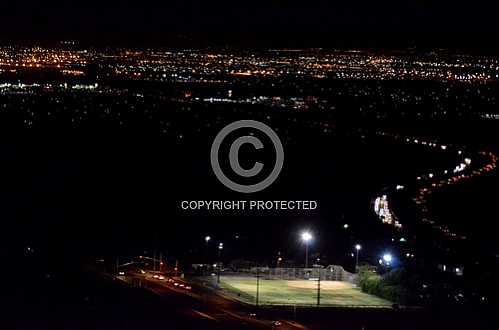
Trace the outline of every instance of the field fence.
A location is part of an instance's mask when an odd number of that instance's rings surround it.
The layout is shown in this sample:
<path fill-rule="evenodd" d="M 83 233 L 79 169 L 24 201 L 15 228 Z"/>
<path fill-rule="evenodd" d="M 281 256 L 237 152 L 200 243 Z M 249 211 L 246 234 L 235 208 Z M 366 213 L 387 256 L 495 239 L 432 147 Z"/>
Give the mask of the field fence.
<path fill-rule="evenodd" d="M 224 275 L 245 276 L 255 276 L 258 274 L 261 278 L 270 280 L 274 279 L 285 280 L 299 280 L 320 279 L 322 281 L 346 281 L 354 284 L 358 284 L 358 276 L 345 270 L 342 266 L 336 265 L 331 265 L 324 268 L 285 268 L 253 267 L 246 269 L 242 269 L 228 273 L 227 271 Z"/>

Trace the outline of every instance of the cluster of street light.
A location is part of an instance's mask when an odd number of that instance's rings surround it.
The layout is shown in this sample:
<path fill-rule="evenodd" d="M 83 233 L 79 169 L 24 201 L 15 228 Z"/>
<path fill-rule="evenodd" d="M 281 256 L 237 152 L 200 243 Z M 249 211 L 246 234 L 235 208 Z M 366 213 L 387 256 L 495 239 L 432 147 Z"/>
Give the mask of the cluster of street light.
<path fill-rule="evenodd" d="M 499 59 L 494 57 L 454 56 L 439 54 L 430 55 L 378 54 L 366 52 L 349 52 L 314 50 L 306 50 L 291 52 L 283 50 L 275 50 L 255 52 L 233 51 L 224 51 L 220 52 L 191 49 L 172 51 L 166 51 L 151 49 L 141 50 L 119 49 L 112 50 L 86 49 L 76 49 L 77 45 L 62 45 L 54 48 L 9 46 L 0 47 L 0 67 L 8 70 L 20 67 L 33 68 L 53 68 L 68 69 L 86 67 L 90 64 L 110 67 L 109 73 L 119 76 L 151 80 L 171 80 L 197 82 L 223 82 L 226 77 L 244 78 L 249 77 L 298 77 L 322 79 L 328 77 L 339 79 L 371 79 L 471 81 L 499 80 Z"/>
<path fill-rule="evenodd" d="M 440 231 L 447 237 L 461 239 L 466 239 L 466 236 L 457 233 L 451 230 L 447 225 L 441 224 L 430 218 L 428 203 L 429 203 L 429 197 L 433 194 L 436 189 L 440 189 L 446 186 L 454 185 L 487 173 L 495 169 L 499 158 L 492 151 L 482 151 L 476 152 L 475 156 L 476 161 L 474 163 L 480 163 L 484 164 L 472 167 L 472 158 L 468 157 L 464 157 L 462 148 L 451 148 L 446 145 L 440 145 L 441 150 L 445 151 L 456 152 L 458 157 L 462 159 L 454 168 L 447 169 L 442 172 L 436 173 L 432 172 L 425 175 L 419 175 L 416 179 L 423 184 L 418 190 L 417 196 L 413 198 L 414 202 L 420 207 L 423 222 L 430 224 L 436 229 Z M 430 146 L 436 146 L 438 144 L 415 139 L 413 143 Z"/>
<path fill-rule="evenodd" d="M 466 240 L 466 236 L 455 232 L 448 226 L 438 222 L 434 219 L 430 219 L 429 198 L 437 189 L 463 182 L 488 173 L 496 169 L 499 161 L 499 157 L 494 152 L 482 150 L 474 152 L 466 149 L 462 146 L 447 145 L 436 140 L 427 138 L 410 137 L 394 134 L 389 134 L 385 132 L 378 132 L 379 135 L 391 138 L 402 142 L 421 146 L 448 153 L 455 153 L 459 159 L 458 164 L 451 168 L 437 171 L 429 171 L 428 173 L 417 175 L 416 180 L 418 186 L 416 195 L 413 200 L 420 210 L 422 223 L 427 223 L 447 237 L 453 239 Z M 374 200 L 374 212 L 379 216 L 383 223 L 392 225 L 399 229 L 402 229 L 402 224 L 395 216 L 392 209 L 389 206 L 388 194 L 384 194 Z M 397 191 L 405 190 L 405 185 L 397 185 L 394 190 Z M 410 253 L 408 257 L 414 257 Z"/>

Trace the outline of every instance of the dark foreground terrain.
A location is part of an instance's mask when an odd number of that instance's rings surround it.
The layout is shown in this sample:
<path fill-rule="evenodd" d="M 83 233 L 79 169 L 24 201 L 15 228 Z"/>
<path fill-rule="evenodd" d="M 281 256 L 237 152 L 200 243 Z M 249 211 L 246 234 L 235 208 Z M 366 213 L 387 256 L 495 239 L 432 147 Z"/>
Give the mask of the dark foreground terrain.
<path fill-rule="evenodd" d="M 259 329 L 272 328 L 272 324 L 268 320 L 283 320 L 282 329 L 298 329 L 303 327 L 310 329 L 495 329 L 487 317 L 487 311 L 480 311 L 465 310 L 449 313 L 441 309 L 427 310 L 413 309 L 409 311 L 403 310 L 331 309 L 297 309 L 296 314 L 296 324 L 292 309 L 264 309 L 257 311 L 257 318 L 253 319 L 237 316 L 232 302 L 224 302 L 218 298 L 207 298 L 200 300 L 157 284 L 150 283 L 147 288 L 131 288 L 123 281 L 93 271 L 67 270 L 44 275 L 37 272 L 31 272 L 26 271 L 10 278 L 4 272 L 2 281 L 0 307 L 2 312 L 0 327 L 4 329 L 120 329 Z M 246 305 L 242 310 L 253 310 Z"/>

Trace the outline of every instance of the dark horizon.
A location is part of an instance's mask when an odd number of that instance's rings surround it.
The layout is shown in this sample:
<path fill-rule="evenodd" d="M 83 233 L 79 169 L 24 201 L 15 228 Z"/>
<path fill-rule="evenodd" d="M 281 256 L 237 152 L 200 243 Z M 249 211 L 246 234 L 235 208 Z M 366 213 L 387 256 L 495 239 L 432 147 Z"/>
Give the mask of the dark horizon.
<path fill-rule="evenodd" d="M 438 51 L 484 55 L 499 55 L 499 44 L 491 41 L 499 39 L 499 33 L 482 34 L 478 35 L 470 34 L 457 35 L 453 34 L 428 35 L 414 34 L 409 35 L 387 34 L 379 36 L 354 34 L 345 34 L 302 35 L 279 33 L 242 33 L 236 34 L 214 33 L 206 33 L 169 33 L 150 35 L 135 34 L 119 35 L 112 33 L 103 33 L 96 35 L 64 34 L 49 37 L 17 36 L 9 37 L 5 35 L 0 38 L 0 45 L 34 45 L 53 46 L 66 41 L 74 42 L 75 46 L 104 48 L 113 47 L 144 48 L 162 48 L 225 49 L 257 50 L 270 49 L 310 49 L 341 50 L 390 51 L 408 51 L 419 53 Z M 483 40 L 490 40 L 490 43 L 484 44 Z"/>
<path fill-rule="evenodd" d="M 77 5 L 57 1 L 43 2 L 28 0 L 20 4 L 0 3 L 0 29 L 2 33 L 1 42 L 55 42 L 61 40 L 77 40 L 85 44 L 113 46 L 208 47 L 246 47 L 353 48 L 402 49 L 409 48 L 434 49 L 445 48 L 469 51 L 498 52 L 499 47 L 495 41 L 499 35 L 499 27 L 495 22 L 494 14 L 498 11 L 497 4 L 484 1 L 475 2 L 472 8 L 447 0 L 435 4 L 417 0 L 401 3 L 390 1 L 375 3 L 363 0 L 358 0 L 352 3 L 333 3 L 321 0 L 302 2 L 258 1 L 237 4 L 224 0 L 212 2 L 175 0 L 165 3 L 146 1 L 140 3 L 109 1 L 90 1 Z"/>

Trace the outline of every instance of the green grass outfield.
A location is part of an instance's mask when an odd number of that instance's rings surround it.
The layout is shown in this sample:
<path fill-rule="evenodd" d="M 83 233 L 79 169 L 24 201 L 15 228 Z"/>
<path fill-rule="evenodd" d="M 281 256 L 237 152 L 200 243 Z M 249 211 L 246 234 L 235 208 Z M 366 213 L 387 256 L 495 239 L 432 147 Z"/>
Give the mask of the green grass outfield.
<path fill-rule="evenodd" d="M 284 280 L 270 280 L 260 279 L 259 292 L 259 303 L 263 305 L 317 305 L 317 282 L 305 280 L 288 281 Z M 321 281 L 321 305 L 327 306 L 360 307 L 389 307 L 393 304 L 386 300 L 361 292 L 361 290 L 346 282 L 328 281 Z M 220 284 L 225 293 L 242 301 L 254 304 L 256 299 L 256 278 L 248 277 L 222 276 Z"/>

